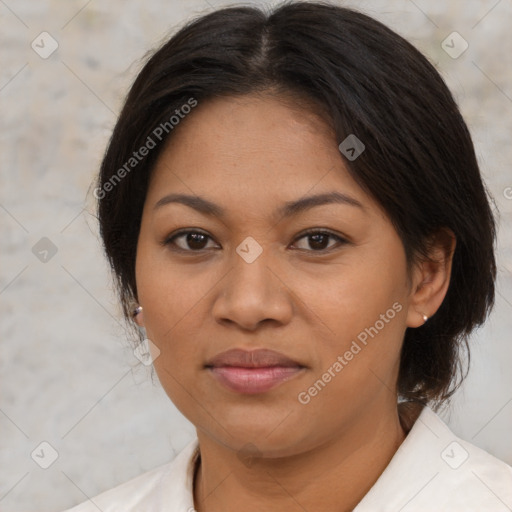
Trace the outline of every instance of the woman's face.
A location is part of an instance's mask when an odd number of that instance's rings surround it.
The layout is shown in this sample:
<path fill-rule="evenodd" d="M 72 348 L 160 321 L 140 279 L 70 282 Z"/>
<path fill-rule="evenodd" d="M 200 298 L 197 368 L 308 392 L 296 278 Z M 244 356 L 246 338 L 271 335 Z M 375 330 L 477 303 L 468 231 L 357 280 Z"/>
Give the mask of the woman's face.
<path fill-rule="evenodd" d="M 152 175 L 144 207 L 136 260 L 136 282 L 147 336 L 161 351 L 153 363 L 165 392 L 201 434 L 236 450 L 250 443 L 269 456 L 292 455 L 330 441 L 358 421 L 376 421 L 375 415 L 396 408 L 396 383 L 401 345 L 405 329 L 418 321 L 418 312 L 412 312 L 404 249 L 395 229 L 374 200 L 364 193 L 347 172 L 337 141 L 322 122 L 310 113 L 295 111 L 273 97 L 248 96 L 240 98 L 223 98 L 201 104 L 176 128 Z M 338 202 L 308 201 L 301 207 L 287 206 L 315 196 L 338 194 Z M 172 200 L 171 193 L 189 196 L 198 208 Z M 217 206 L 216 214 L 207 213 L 206 201 Z"/>

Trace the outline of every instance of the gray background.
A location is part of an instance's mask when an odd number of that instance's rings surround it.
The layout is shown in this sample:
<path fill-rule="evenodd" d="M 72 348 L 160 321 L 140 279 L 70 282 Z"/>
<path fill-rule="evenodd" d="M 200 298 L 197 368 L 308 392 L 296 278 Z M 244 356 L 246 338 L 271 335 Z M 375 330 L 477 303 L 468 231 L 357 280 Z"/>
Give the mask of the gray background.
<path fill-rule="evenodd" d="M 1 239 L 0 294 L 1 305 L 0 410 L 0 509 L 4 512 L 61 510 L 169 460 L 194 436 L 193 427 L 182 418 L 145 367 L 135 358 L 128 343 L 99 242 L 90 187 L 126 91 L 140 67 L 139 59 L 190 17 L 229 3 L 201 0 L 33 1 L 0 0 L 1 44 L 0 91 L 1 119 L 0 213 Z M 439 69 L 456 97 L 473 135 L 481 169 L 500 212 L 498 293 L 496 307 L 488 323 L 473 336 L 472 365 L 469 378 L 443 417 L 458 435 L 512 464 L 512 384 L 510 335 L 512 324 L 512 172 L 512 61 L 512 0 L 459 1 L 405 0 L 342 2 L 356 6 L 390 26 L 422 50 Z M 470 47 L 456 60 L 443 51 L 442 42 L 453 31 L 459 32 Z M 44 30 L 58 42 L 58 50 L 44 60 L 30 46 Z M 52 449 L 37 447 L 45 440 L 58 452 L 58 459 L 47 469 L 42 469 L 30 455 L 40 463 L 49 462 Z"/>

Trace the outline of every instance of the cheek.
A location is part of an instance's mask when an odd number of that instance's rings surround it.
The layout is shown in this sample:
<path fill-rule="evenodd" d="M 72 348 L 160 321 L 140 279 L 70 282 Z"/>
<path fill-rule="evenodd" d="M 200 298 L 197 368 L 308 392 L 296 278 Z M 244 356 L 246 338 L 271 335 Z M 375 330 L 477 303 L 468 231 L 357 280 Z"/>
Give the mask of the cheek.
<path fill-rule="evenodd" d="M 303 283 L 297 283 L 304 302 L 309 309 L 315 313 L 319 322 L 327 326 L 328 339 L 336 346 L 340 341 L 345 342 L 376 323 L 382 313 L 395 320 L 397 309 L 405 310 L 405 303 L 407 296 L 405 265 L 405 259 L 400 251 L 376 252 L 377 256 L 372 255 L 368 253 L 354 257 L 352 261 L 339 265 L 334 265 L 325 273 L 306 279 L 302 279 Z M 394 321 L 386 324 L 386 329 L 392 323 L 396 324 L 402 322 L 402 316 L 398 322 Z M 393 310 L 393 304 L 400 303 Z"/>
<path fill-rule="evenodd" d="M 169 268 L 160 270 L 157 266 L 148 266 L 146 270 L 141 274 L 140 285 L 138 281 L 139 298 L 144 307 L 144 318 L 146 330 L 149 338 L 163 351 L 171 350 L 181 352 L 186 351 L 192 344 L 191 334 L 200 329 L 198 313 L 201 307 L 201 301 L 208 289 L 197 285 L 198 277 L 188 277 Z M 189 340 L 189 344 L 179 342 L 183 340 Z"/>
<path fill-rule="evenodd" d="M 399 363 L 401 346 L 406 326 L 407 299 L 408 295 L 405 254 L 400 243 L 389 244 L 369 250 L 346 265 L 340 265 L 330 277 L 310 282 L 309 293 L 311 307 L 329 328 L 328 336 L 323 339 L 320 349 L 322 362 L 317 378 L 330 368 L 339 378 L 333 379 L 324 398 L 335 403 L 339 394 L 356 392 L 369 398 L 380 388 L 393 385 Z M 343 360 L 333 369 L 339 355 Z"/>
<path fill-rule="evenodd" d="M 303 400 L 309 400 L 307 411 L 311 417 L 321 418 L 326 430 L 335 429 L 348 418 L 364 414 L 369 405 L 377 401 L 393 399 L 399 366 L 401 345 L 405 329 L 405 308 L 402 297 L 394 285 L 381 280 L 379 288 L 375 290 L 375 284 L 372 280 L 364 281 L 370 274 L 365 272 L 359 280 L 351 278 L 335 289 L 348 292 L 343 296 L 339 296 L 337 302 L 325 300 L 322 318 L 334 333 L 319 341 L 317 350 L 319 354 L 319 363 L 299 391 Z"/>
<path fill-rule="evenodd" d="M 195 395 L 195 378 L 201 362 L 197 349 L 197 335 L 202 331 L 200 319 L 202 303 L 201 299 L 205 293 L 198 284 L 199 276 L 194 277 L 182 272 L 178 272 L 173 267 L 143 258 L 141 254 L 137 285 L 140 302 L 144 308 L 144 319 L 147 336 L 158 348 L 159 354 L 153 365 L 164 390 L 176 407 L 191 421 L 200 423 L 200 419 L 196 417 L 197 405 L 191 398 Z"/>
<path fill-rule="evenodd" d="M 174 401 L 174 388 L 182 383 L 190 388 L 190 381 L 194 378 L 195 372 L 200 370 L 202 362 L 199 345 L 207 329 L 208 314 L 207 307 L 209 295 L 222 277 L 222 272 L 216 270 L 212 267 L 195 265 L 177 265 L 170 262 L 164 248 L 159 248 L 141 242 L 138 251 L 136 270 L 138 297 L 144 309 L 144 320 L 147 336 L 160 350 L 159 356 L 155 361 L 155 368 L 164 387 Z"/>
<path fill-rule="evenodd" d="M 194 271 L 192 266 L 172 264 L 168 255 L 166 247 L 160 246 L 151 239 L 142 227 L 137 251 L 136 266 L 136 277 L 138 297 L 140 302 L 144 309 L 144 318 L 147 331 L 153 333 L 156 341 L 159 345 L 167 333 L 182 319 L 186 319 L 187 313 L 193 313 L 192 309 L 208 288 L 206 283 L 200 283 L 201 277 Z"/>

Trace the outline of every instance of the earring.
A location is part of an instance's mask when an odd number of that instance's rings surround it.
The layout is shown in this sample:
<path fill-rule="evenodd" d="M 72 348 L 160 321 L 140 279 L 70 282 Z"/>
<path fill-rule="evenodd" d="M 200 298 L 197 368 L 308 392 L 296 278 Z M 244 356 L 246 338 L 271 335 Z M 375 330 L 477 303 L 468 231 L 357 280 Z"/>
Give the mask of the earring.
<path fill-rule="evenodd" d="M 422 316 L 425 323 L 427 321 L 429 317 L 427 315 L 423 314 Z"/>
<path fill-rule="evenodd" d="M 135 317 L 140 313 L 141 313 L 143 309 L 142 306 L 139 306 L 135 308 L 132 314 L 133 314 L 133 317 Z"/>

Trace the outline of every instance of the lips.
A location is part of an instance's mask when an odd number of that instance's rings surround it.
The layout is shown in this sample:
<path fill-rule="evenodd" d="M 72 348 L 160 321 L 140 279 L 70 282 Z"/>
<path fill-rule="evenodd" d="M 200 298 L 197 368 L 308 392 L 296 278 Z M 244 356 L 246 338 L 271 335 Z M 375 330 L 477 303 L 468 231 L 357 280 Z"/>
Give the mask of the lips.
<path fill-rule="evenodd" d="M 275 366 L 288 367 L 301 366 L 300 364 L 278 352 L 264 349 L 249 351 L 238 349 L 233 349 L 219 354 L 207 362 L 206 366 L 217 367 L 235 366 L 245 368 L 261 368 Z"/>
<path fill-rule="evenodd" d="M 206 363 L 205 367 L 217 381 L 232 391 L 240 393 L 251 394 L 263 393 L 272 389 L 304 371 L 304 366 L 282 354 L 271 350 L 263 349 L 249 351 L 238 349 L 233 349 L 217 355 Z"/>

